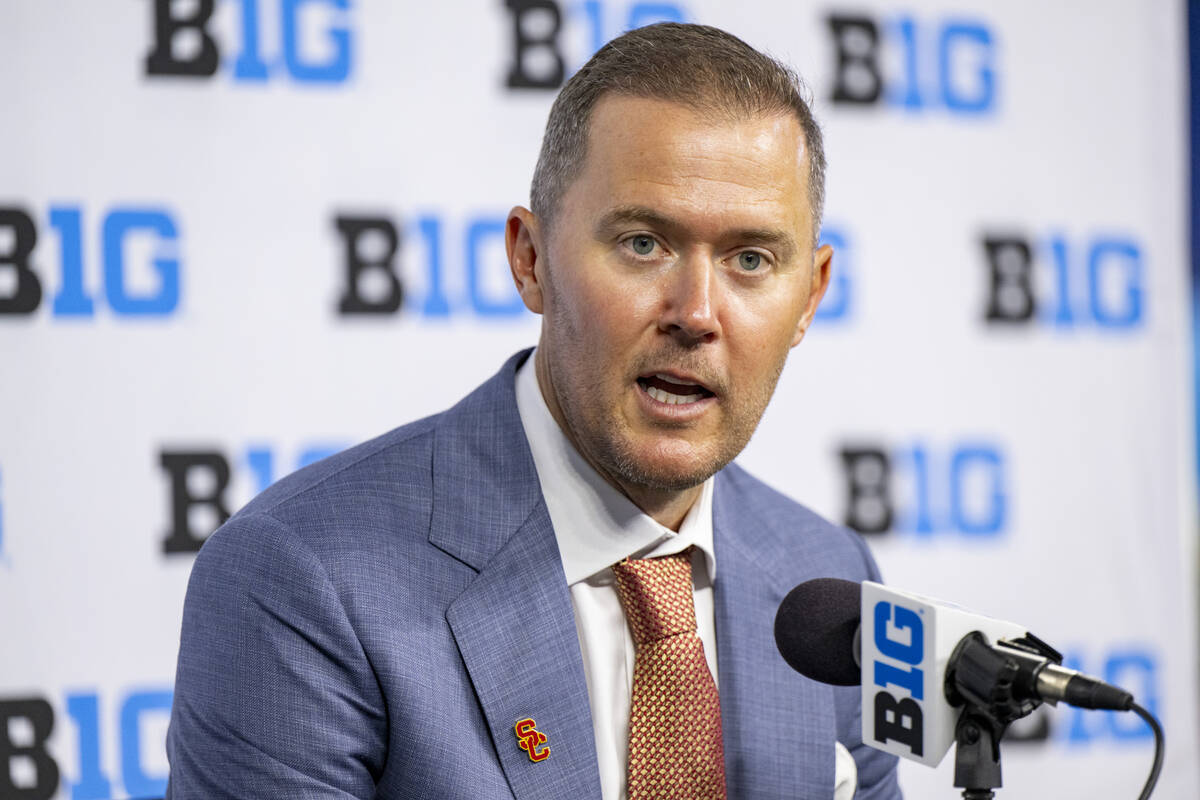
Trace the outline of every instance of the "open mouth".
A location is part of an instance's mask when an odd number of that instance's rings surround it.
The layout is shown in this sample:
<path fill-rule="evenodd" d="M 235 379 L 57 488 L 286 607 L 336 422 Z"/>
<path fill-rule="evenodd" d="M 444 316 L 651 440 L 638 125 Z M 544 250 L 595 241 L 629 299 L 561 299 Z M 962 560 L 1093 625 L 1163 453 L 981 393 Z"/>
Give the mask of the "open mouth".
<path fill-rule="evenodd" d="M 638 385 L 652 398 L 661 403 L 671 405 L 686 405 L 715 396 L 713 392 L 709 390 L 701 384 L 686 381 L 677 377 L 660 373 L 637 378 Z"/>

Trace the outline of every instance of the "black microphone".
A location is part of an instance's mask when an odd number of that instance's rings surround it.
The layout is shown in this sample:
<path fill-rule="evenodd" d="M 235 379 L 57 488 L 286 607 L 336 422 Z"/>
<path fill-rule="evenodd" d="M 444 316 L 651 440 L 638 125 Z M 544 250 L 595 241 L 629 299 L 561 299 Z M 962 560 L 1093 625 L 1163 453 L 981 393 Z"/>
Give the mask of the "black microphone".
<path fill-rule="evenodd" d="M 863 685 L 862 726 L 864 744 L 934 768 L 956 741 L 955 787 L 965 787 L 964 797 L 993 797 L 990 789 L 1000 785 L 999 740 L 1009 723 L 1032 712 L 1041 702 L 1062 702 L 1082 708 L 1133 711 L 1151 726 L 1155 739 L 1155 760 L 1139 800 L 1149 798 L 1161 770 L 1164 738 L 1160 723 L 1126 691 L 1061 665 L 1062 655 L 1021 626 L 969 612 L 954 605 L 870 582 L 859 583 L 835 578 L 820 578 L 797 585 L 782 601 L 775 619 L 774 633 L 780 654 L 791 667 L 813 680 L 840 686 Z"/>
<path fill-rule="evenodd" d="M 789 592 L 779 607 L 775 620 L 774 633 L 779 652 L 791 667 L 805 676 L 824 683 L 842 686 L 852 686 L 861 684 L 860 584 L 836 578 L 819 578 L 802 583 Z"/>
<path fill-rule="evenodd" d="M 1077 671 L 1060 666 L 1061 655 L 1028 632 L 1024 637 L 999 640 L 993 645 L 981 633 L 961 639 L 947 663 L 945 672 L 947 697 L 955 706 L 977 694 L 987 696 L 992 681 L 1011 681 L 1014 700 L 1059 703 L 1090 709 L 1130 710 L 1134 697 L 1128 692 Z M 861 584 L 838 578 L 819 578 L 802 583 L 789 592 L 778 609 L 774 627 L 777 646 L 786 663 L 813 680 L 843 686 L 861 685 Z M 937 604 L 956 610 L 951 604 Z"/>

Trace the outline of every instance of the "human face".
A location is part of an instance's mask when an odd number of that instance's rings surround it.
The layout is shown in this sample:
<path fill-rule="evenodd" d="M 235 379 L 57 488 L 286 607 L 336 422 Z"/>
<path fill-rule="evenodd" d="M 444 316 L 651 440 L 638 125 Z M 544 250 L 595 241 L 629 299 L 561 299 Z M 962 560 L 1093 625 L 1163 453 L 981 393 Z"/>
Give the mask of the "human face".
<path fill-rule="evenodd" d="M 528 307 L 544 315 L 536 364 L 543 396 L 566 435 L 595 469 L 634 499 L 657 492 L 679 493 L 696 487 L 742 451 L 766 408 L 791 347 L 800 342 L 827 284 L 831 252 L 827 247 L 814 254 L 802 131 L 792 115 L 752 117 L 736 121 L 716 120 L 676 103 L 608 94 L 593 108 L 586 161 L 549 225 L 521 207 L 511 213 L 507 233 L 513 275 Z"/>

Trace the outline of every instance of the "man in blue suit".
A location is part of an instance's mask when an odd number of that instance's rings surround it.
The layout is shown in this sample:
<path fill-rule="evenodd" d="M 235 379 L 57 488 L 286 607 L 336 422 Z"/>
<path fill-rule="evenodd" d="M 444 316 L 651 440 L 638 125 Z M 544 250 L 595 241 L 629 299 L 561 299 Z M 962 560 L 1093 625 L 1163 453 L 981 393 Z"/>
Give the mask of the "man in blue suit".
<path fill-rule="evenodd" d="M 730 35 L 703 26 L 659 25 L 627 33 L 604 47 L 568 83 L 553 107 L 533 183 L 532 210 L 513 208 L 505 237 L 513 276 L 524 303 L 544 320 L 537 349 L 518 354 L 460 404 L 298 472 L 262 493 L 212 536 L 197 558 L 188 590 L 168 748 L 172 798 L 627 798 L 898 798 L 894 758 L 862 746 L 858 690 L 818 684 L 792 671 L 775 651 L 774 612 L 789 589 L 810 577 L 879 578 L 859 537 L 830 524 L 730 464 L 758 424 L 791 348 L 802 340 L 828 282 L 832 251 L 817 247 L 824 163 L 820 133 L 790 71 Z M 625 783 L 635 652 L 612 578 L 617 561 L 673 555 L 691 561 L 696 632 L 719 696 L 718 775 L 727 792 L 682 788 L 639 796 Z"/>

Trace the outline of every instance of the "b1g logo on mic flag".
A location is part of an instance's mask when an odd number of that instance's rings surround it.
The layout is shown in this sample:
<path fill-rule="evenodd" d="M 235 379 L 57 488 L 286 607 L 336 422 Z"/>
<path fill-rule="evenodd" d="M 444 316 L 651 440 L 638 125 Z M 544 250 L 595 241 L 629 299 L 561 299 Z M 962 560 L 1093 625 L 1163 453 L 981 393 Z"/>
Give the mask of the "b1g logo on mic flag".
<path fill-rule="evenodd" d="M 866 580 L 862 584 L 861 616 L 862 670 L 862 728 L 864 742 L 872 747 L 930 766 L 937 766 L 954 741 L 958 710 L 946 700 L 943 689 L 946 664 L 958 642 L 969 632 L 979 630 L 990 638 L 1019 638 L 1026 633 L 1020 626 L 954 608 L 911 593 L 898 591 Z"/>
<path fill-rule="evenodd" d="M 926 687 L 931 657 L 927 656 L 925 626 L 922 618 L 926 609 L 880 599 L 868 602 L 865 583 L 862 615 L 864 641 L 871 643 L 871 657 L 863 661 L 864 670 L 869 670 L 870 682 L 863 680 L 863 734 L 873 739 L 875 744 L 888 751 L 893 747 L 907 748 L 907 754 L 925 760 L 925 698 L 937 690 L 935 686 Z"/>

